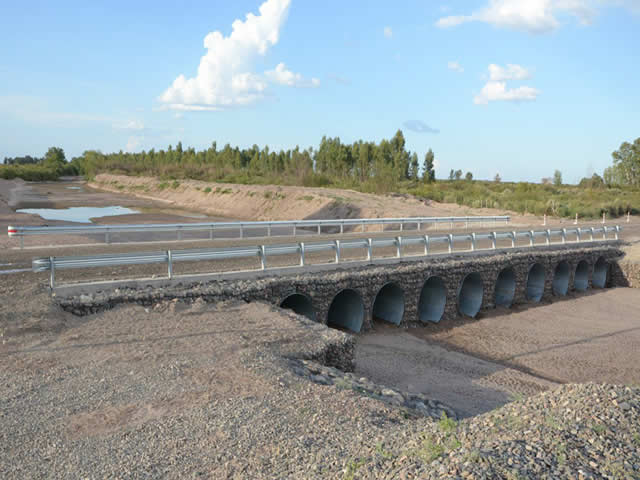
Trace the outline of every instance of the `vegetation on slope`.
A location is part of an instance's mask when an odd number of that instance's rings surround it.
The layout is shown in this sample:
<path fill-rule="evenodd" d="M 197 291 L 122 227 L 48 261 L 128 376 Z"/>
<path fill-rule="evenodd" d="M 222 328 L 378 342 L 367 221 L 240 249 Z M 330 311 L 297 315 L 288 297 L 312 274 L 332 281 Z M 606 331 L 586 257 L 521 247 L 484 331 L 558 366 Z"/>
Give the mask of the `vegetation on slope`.
<path fill-rule="evenodd" d="M 399 192 L 412 194 L 422 198 L 474 207 L 489 207 L 539 215 L 546 214 L 567 217 L 578 216 L 589 218 L 599 217 L 604 213 L 612 217 L 639 212 L 640 204 L 640 137 L 632 143 L 625 142 L 612 155 L 614 164 L 605 170 L 603 178 L 597 175 L 582 180 L 578 186 L 563 185 L 560 171 L 554 172 L 553 179 L 543 179 L 542 184 L 523 182 L 502 182 L 498 174 L 493 181 L 476 181 L 471 173 L 451 170 L 448 180 L 435 180 L 434 155 L 430 149 L 421 163 L 416 154 L 406 150 L 404 136 L 400 130 L 389 140 L 384 139 L 379 143 L 360 141 L 344 145 L 339 138 L 323 137 L 318 148 L 271 151 L 267 145 L 262 149 L 255 145 L 247 149 L 233 148 L 228 144 L 219 150 L 215 142 L 206 150 L 184 149 L 181 143 L 166 150 L 131 153 L 122 152 L 107 154 L 92 150 L 66 164 L 62 149 L 51 147 L 43 159 L 25 158 L 4 160 L 11 165 L 0 166 L 0 178 L 22 177 L 26 180 L 53 180 L 64 174 L 83 174 L 90 178 L 100 173 L 155 176 L 165 180 L 188 179 L 245 184 L 271 184 L 347 188 L 369 193 Z"/>

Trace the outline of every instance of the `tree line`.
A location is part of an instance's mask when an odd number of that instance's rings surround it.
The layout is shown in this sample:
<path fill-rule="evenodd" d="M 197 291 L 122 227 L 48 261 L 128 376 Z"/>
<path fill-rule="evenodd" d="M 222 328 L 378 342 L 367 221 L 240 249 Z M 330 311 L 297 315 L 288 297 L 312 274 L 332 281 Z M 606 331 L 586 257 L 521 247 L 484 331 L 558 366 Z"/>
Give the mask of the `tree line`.
<path fill-rule="evenodd" d="M 399 183 L 407 180 L 429 182 L 435 181 L 435 156 L 431 148 L 426 154 L 421 165 L 417 153 L 408 151 L 402 130 L 398 130 L 390 140 L 384 139 L 377 143 L 360 140 L 350 144 L 342 142 L 338 136 L 334 138 L 323 136 L 317 148 L 279 150 L 274 152 L 267 146 L 261 148 L 256 145 L 243 149 L 226 144 L 221 150 L 214 141 L 208 149 L 198 151 L 193 148 L 183 148 L 181 141 L 174 147 L 170 145 L 167 150 L 152 150 L 135 153 L 120 152 L 107 154 L 92 150 L 84 152 L 82 156 L 73 162 L 82 173 L 90 177 L 102 172 L 122 173 L 132 175 L 151 175 L 163 178 L 189 178 L 201 180 L 237 183 L 273 183 L 309 186 L 326 186 L 357 187 L 370 191 L 390 191 Z"/>

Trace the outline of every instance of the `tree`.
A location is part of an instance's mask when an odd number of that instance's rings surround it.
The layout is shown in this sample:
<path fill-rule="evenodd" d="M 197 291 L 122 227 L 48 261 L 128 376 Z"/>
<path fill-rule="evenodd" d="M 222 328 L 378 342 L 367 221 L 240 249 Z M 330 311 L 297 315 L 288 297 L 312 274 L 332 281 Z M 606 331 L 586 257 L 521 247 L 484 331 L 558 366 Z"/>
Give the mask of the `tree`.
<path fill-rule="evenodd" d="M 455 179 L 456 180 L 460 180 L 462 177 L 462 170 L 456 170 L 454 175 Z"/>
<path fill-rule="evenodd" d="M 433 150 L 429 149 L 425 156 L 425 168 L 423 178 L 426 182 L 430 182 L 435 181 L 435 175 L 434 162 L 435 160 Z M 453 179 L 452 175 L 450 175 L 450 179 Z"/>
<path fill-rule="evenodd" d="M 472 181 L 473 179 L 473 174 L 471 172 L 467 172 L 465 176 L 465 179 L 468 181 Z"/>
<path fill-rule="evenodd" d="M 418 175 L 419 163 L 417 154 L 414 152 L 411 156 L 411 160 L 409 168 L 409 178 L 413 180 L 417 180 L 418 179 Z"/>
<path fill-rule="evenodd" d="M 45 165 L 55 168 L 58 168 L 64 165 L 66 162 L 65 154 L 63 149 L 59 147 L 50 147 L 45 155 L 44 160 Z"/>
<path fill-rule="evenodd" d="M 499 173 L 496 173 L 495 177 L 494 178 L 494 182 L 496 183 L 500 183 L 501 181 L 501 175 L 500 177 Z"/>
<path fill-rule="evenodd" d="M 614 166 L 614 170 L 617 170 L 616 174 L 620 179 L 622 184 L 631 185 L 640 185 L 640 136 L 633 143 L 623 142 L 618 150 L 614 151 L 612 154 Z"/>
<path fill-rule="evenodd" d="M 555 170 L 553 177 L 553 184 L 556 186 L 561 186 L 562 184 L 562 175 L 561 171 L 557 170 Z"/>

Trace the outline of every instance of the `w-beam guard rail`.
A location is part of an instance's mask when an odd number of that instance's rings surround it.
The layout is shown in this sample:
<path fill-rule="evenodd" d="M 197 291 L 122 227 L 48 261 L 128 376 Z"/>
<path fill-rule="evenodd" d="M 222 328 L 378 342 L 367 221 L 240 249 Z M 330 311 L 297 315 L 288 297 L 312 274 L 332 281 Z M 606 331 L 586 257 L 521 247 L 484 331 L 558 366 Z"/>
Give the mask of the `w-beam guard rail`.
<path fill-rule="evenodd" d="M 523 237 L 530 239 L 527 247 L 534 248 L 541 245 L 558 244 L 566 243 L 568 234 L 576 236 L 575 243 L 608 240 L 607 233 L 613 233 L 615 241 L 619 239 L 620 226 L 579 228 L 533 231 L 498 232 L 432 236 L 427 235 L 384 238 L 367 238 L 307 243 L 282 244 L 210 249 L 170 250 L 157 252 L 118 254 L 107 254 L 88 256 L 52 257 L 33 258 L 31 269 L 35 272 L 50 271 L 50 286 L 52 290 L 55 286 L 55 274 L 56 270 L 96 267 L 167 263 L 168 279 L 173 278 L 173 264 L 177 262 L 259 257 L 262 271 L 266 269 L 268 256 L 289 255 L 299 255 L 299 267 L 305 267 L 305 253 L 329 251 L 335 253 L 335 263 L 344 263 L 341 259 L 343 250 L 357 248 L 366 249 L 368 261 L 373 261 L 373 248 L 388 247 L 395 247 L 397 259 L 402 257 L 402 246 L 421 245 L 425 248 L 423 254 L 409 256 L 416 259 L 430 254 L 430 246 L 435 243 L 447 243 L 449 253 L 455 251 L 455 244 L 463 241 L 471 243 L 471 251 L 477 250 L 477 240 L 489 240 L 492 246 L 485 250 L 497 249 L 497 240 L 504 239 L 511 240 L 511 247 L 516 248 L 516 239 Z M 545 239 L 544 244 L 535 241 L 541 237 Z"/>
<path fill-rule="evenodd" d="M 209 238 L 213 240 L 215 231 L 227 230 L 237 230 L 240 239 L 244 237 L 248 229 L 267 228 L 267 237 L 276 236 L 271 229 L 275 227 L 288 229 L 290 233 L 280 234 L 281 236 L 290 235 L 296 236 L 297 228 L 315 228 L 320 235 L 323 227 L 339 227 L 340 233 L 344 233 L 344 226 L 363 227 L 373 225 L 399 225 L 402 232 L 405 225 L 415 225 L 419 231 L 423 224 L 446 224 L 452 225 L 463 223 L 467 226 L 474 223 L 489 223 L 493 224 L 510 222 L 510 216 L 470 216 L 468 217 L 414 217 L 392 218 L 345 219 L 309 220 L 279 221 L 222 222 L 177 224 L 134 224 L 112 225 L 68 226 L 8 226 L 8 237 L 20 237 L 20 247 L 24 247 L 23 237 L 37 235 L 84 234 L 97 234 L 104 235 L 104 240 L 107 244 L 111 243 L 111 235 L 121 233 L 158 232 L 172 232 L 176 234 L 177 240 L 181 240 L 183 232 L 209 232 Z"/>

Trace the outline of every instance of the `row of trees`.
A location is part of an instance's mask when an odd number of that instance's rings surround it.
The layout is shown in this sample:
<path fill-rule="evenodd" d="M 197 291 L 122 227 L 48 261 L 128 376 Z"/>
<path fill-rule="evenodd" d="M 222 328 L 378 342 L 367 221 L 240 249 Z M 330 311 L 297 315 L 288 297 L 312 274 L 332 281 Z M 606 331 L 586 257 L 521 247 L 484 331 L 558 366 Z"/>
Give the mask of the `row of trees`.
<path fill-rule="evenodd" d="M 421 165 L 417 153 L 408 151 L 402 130 L 398 130 L 390 140 L 384 139 L 378 143 L 359 140 L 351 144 L 342 143 L 340 138 L 323 137 L 318 148 L 271 151 L 267 145 L 262 149 L 255 145 L 247 149 L 234 148 L 228 144 L 219 150 L 215 141 L 207 150 L 184 149 L 181 143 L 166 150 L 151 150 L 138 153 L 128 153 L 122 152 L 106 154 L 96 151 L 87 151 L 79 158 L 73 161 L 82 173 L 92 177 L 101 172 L 117 172 L 136 175 L 154 175 L 162 177 L 191 178 L 204 180 L 246 183 L 261 183 L 272 182 L 314 186 L 332 185 L 345 186 L 360 186 L 367 190 L 387 191 L 399 182 L 407 180 L 430 182 L 435 180 L 435 156 L 431 149 L 427 152 Z"/>

